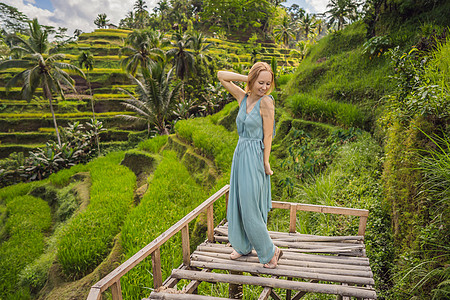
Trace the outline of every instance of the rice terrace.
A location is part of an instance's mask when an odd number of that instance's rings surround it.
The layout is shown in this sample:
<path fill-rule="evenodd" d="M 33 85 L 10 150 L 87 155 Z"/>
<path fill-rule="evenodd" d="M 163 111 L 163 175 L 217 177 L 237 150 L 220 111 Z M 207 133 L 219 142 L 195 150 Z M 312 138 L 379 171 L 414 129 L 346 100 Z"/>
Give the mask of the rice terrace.
<path fill-rule="evenodd" d="M 120 1 L 109 0 L 73 5 L 72 1 L 26 1 L 4 0 L 0 4 L 0 300 L 37 299 L 309 299 L 450 299 L 450 2 L 442 0 L 285 0 L 188 0 Z M 250 180 L 258 172 L 268 178 L 270 212 L 261 218 L 275 250 L 265 262 L 256 243 L 249 253 L 236 251 L 236 223 L 231 217 L 236 201 L 237 175 L 245 192 L 254 188 Z M 243 136 L 242 125 L 261 120 L 263 137 Z M 262 164 L 247 170 L 236 165 L 253 150 Z M 269 68 L 252 77 L 256 65 Z M 262 73 L 272 74 L 266 86 Z M 263 109 L 272 102 L 271 116 Z"/>

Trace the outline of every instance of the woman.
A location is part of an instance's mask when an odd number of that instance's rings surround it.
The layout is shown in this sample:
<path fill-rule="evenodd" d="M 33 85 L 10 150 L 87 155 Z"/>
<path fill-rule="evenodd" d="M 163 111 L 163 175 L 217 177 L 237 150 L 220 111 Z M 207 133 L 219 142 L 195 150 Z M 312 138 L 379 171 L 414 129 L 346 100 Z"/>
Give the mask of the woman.
<path fill-rule="evenodd" d="M 251 252 L 254 247 L 256 251 L 260 262 L 267 268 L 275 268 L 283 253 L 280 249 L 274 246 L 267 229 L 267 215 L 271 207 L 271 196 L 270 177 L 273 173 L 269 163 L 269 158 L 274 130 L 274 107 L 273 98 L 269 95 L 274 86 L 274 76 L 270 66 L 263 62 L 257 62 L 252 67 L 248 76 L 226 71 L 218 71 L 218 78 L 227 91 L 231 93 L 237 100 L 240 106 L 236 121 L 239 138 L 234 154 L 231 170 L 230 191 L 227 214 L 228 224 L 228 238 L 234 250 L 230 255 L 231 259 L 236 259 Z M 233 81 L 248 82 L 245 91 L 233 83 Z"/>

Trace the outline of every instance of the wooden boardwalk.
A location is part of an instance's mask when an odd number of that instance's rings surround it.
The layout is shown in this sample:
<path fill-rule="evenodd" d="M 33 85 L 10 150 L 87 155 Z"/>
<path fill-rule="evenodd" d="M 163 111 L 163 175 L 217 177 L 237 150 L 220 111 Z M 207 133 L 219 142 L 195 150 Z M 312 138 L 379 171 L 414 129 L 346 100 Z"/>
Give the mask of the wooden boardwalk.
<path fill-rule="evenodd" d="M 146 257 L 151 255 L 153 264 L 153 277 L 155 290 L 144 300 L 155 299 L 226 299 L 204 295 L 197 295 L 197 288 L 203 282 L 229 284 L 229 298 L 242 298 L 242 285 L 260 286 L 264 288 L 258 299 L 298 299 L 310 292 L 337 295 L 338 299 L 349 299 L 353 297 L 360 299 L 377 299 L 376 293 L 373 288 L 374 282 L 368 259 L 365 255 L 364 234 L 368 214 L 367 210 L 323 206 L 273 201 L 273 208 L 290 209 L 290 232 L 269 232 L 274 244 L 282 249 L 284 253 L 276 269 L 266 269 L 259 262 L 255 252 L 233 261 L 229 257 L 232 249 L 228 242 L 228 226 L 224 219 L 217 227 L 213 228 L 213 203 L 225 194 L 227 200 L 229 187 L 225 186 L 184 218 L 91 288 L 88 299 L 101 299 L 101 294 L 106 288 L 111 287 L 114 300 L 122 298 L 119 278 Z M 358 216 L 360 220 L 358 234 L 354 236 L 323 236 L 299 234 L 295 232 L 297 210 Z M 170 276 L 163 283 L 161 273 L 159 246 L 180 230 L 182 235 L 183 263 L 178 269 L 173 270 Z M 208 218 L 208 240 L 198 246 L 192 255 L 189 250 L 189 236 L 188 223 L 205 210 Z M 190 280 L 188 284 L 180 291 L 175 288 L 180 279 Z M 273 289 L 286 289 L 286 296 L 281 298 Z M 213 270 L 224 270 L 229 272 L 217 273 Z"/>

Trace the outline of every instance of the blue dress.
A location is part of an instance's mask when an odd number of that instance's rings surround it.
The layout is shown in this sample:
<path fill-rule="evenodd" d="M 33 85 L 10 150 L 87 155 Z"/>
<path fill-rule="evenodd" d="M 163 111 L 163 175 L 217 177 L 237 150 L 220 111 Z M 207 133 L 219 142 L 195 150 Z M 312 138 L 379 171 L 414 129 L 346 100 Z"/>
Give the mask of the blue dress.
<path fill-rule="evenodd" d="M 271 192 L 270 175 L 265 174 L 263 158 L 263 151 L 264 147 L 263 140 L 263 125 L 260 110 L 261 97 L 251 111 L 247 115 L 247 96 L 246 94 L 240 105 L 236 121 L 239 138 L 233 157 L 231 169 L 230 186 L 230 190 L 227 213 L 228 225 L 228 238 L 233 248 L 240 254 L 244 255 L 250 253 L 254 247 L 260 262 L 264 264 L 269 262 L 272 258 L 275 252 L 275 247 L 269 235 L 267 228 L 267 219 L 268 213 L 271 208 Z"/>

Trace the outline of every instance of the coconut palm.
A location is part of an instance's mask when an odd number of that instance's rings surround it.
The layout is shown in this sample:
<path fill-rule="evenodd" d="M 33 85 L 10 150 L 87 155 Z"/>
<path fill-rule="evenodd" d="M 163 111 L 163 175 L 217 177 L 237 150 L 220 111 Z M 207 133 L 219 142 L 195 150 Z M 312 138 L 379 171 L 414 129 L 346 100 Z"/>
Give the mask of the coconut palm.
<path fill-rule="evenodd" d="M 121 61 L 121 65 L 129 74 L 136 75 L 139 66 L 143 69 L 147 69 L 151 61 L 159 60 L 157 59 L 165 53 L 158 47 L 164 46 L 161 40 L 161 34 L 149 29 L 145 29 L 143 30 L 135 30 L 128 35 L 125 42 L 126 45 L 120 49 L 119 54 L 120 58 L 123 54 L 128 56 Z"/>
<path fill-rule="evenodd" d="M 139 28 L 144 28 L 145 26 L 145 20 L 148 15 L 148 11 L 146 10 L 147 6 L 144 0 L 137 0 L 134 5 L 134 8 L 136 12 L 135 14 L 136 18 L 136 27 Z"/>
<path fill-rule="evenodd" d="M 78 61 L 80 68 L 85 68 L 86 70 L 88 87 L 91 98 L 91 107 L 93 115 L 93 119 L 94 123 L 97 123 L 95 115 L 94 104 L 92 94 L 92 88 L 91 88 L 89 72 L 91 70 L 93 70 L 94 65 L 94 61 L 92 53 L 89 51 L 83 51 L 78 57 Z M 100 149 L 98 135 L 97 131 L 95 129 L 96 144 L 97 142 L 98 153 L 100 153 Z"/>
<path fill-rule="evenodd" d="M 120 115 L 122 118 L 135 121 L 136 120 L 146 122 L 149 134 L 152 125 L 156 127 L 160 135 L 165 135 L 169 133 L 166 124 L 166 120 L 171 114 L 172 108 L 175 104 L 179 92 L 180 86 L 179 82 L 174 83 L 172 74 L 174 68 L 170 69 L 166 74 L 164 63 L 158 62 L 149 65 L 142 73 L 142 79 L 137 79 L 133 76 L 132 79 L 137 86 L 136 91 L 140 97 L 137 98 L 127 91 L 122 90 L 131 97 L 123 103 L 127 108 L 137 113 L 137 115 Z"/>
<path fill-rule="evenodd" d="M 111 20 L 107 19 L 107 15 L 104 13 L 100 14 L 99 13 L 97 17 L 94 21 L 94 24 L 97 25 L 98 28 L 106 28 L 107 23 Z"/>
<path fill-rule="evenodd" d="M 330 0 L 330 3 L 326 6 L 330 9 L 324 13 L 331 15 L 329 17 L 329 22 L 330 26 L 334 25 L 337 21 L 337 30 L 341 30 L 345 24 L 347 24 L 347 20 L 354 18 L 357 12 L 357 4 L 352 0 Z"/>
<path fill-rule="evenodd" d="M 192 48 L 194 55 L 198 60 L 201 64 L 212 60 L 212 57 L 209 55 L 207 53 L 209 49 L 213 44 L 214 43 L 208 43 L 205 36 L 201 32 L 195 31 L 190 38 L 192 42 L 191 41 Z"/>
<path fill-rule="evenodd" d="M 186 33 L 182 34 L 181 30 L 173 35 L 174 42 L 172 44 L 173 48 L 166 52 L 167 56 L 173 59 L 172 61 L 176 71 L 176 75 L 182 80 L 184 80 L 185 76 L 189 74 L 193 68 L 194 62 L 194 57 L 193 53 L 189 50 L 192 43 L 192 39 L 190 35 Z"/>
<path fill-rule="evenodd" d="M 313 14 L 305 14 L 305 15 L 300 21 L 300 27 L 301 27 L 304 34 L 304 39 L 307 40 L 308 40 L 309 35 L 313 33 L 314 32 L 315 24 L 315 18 Z"/>
<path fill-rule="evenodd" d="M 294 31 L 290 25 L 290 21 L 288 16 L 286 14 L 283 19 L 281 24 L 275 27 L 274 31 L 275 39 L 278 42 L 282 41 L 281 42 L 285 45 L 283 46 L 288 47 L 290 38 L 294 39 L 295 37 Z"/>
<path fill-rule="evenodd" d="M 65 54 L 48 54 L 53 50 L 49 47 L 48 38 L 48 32 L 42 29 L 36 18 L 29 24 L 30 39 L 25 39 L 18 36 L 14 36 L 14 45 L 11 49 L 11 53 L 19 53 L 24 56 L 19 59 L 4 60 L 0 62 L 0 69 L 15 68 L 25 68 L 25 70 L 15 75 L 6 85 L 6 90 L 22 81 L 22 95 L 28 102 L 32 99 L 38 87 L 42 88 L 44 98 L 48 99 L 59 145 L 61 145 L 61 140 L 53 108 L 53 93 L 60 95 L 64 101 L 63 85 L 69 87 L 76 92 L 74 85 L 74 80 L 63 70 L 73 70 L 85 78 L 84 73 L 77 67 L 70 64 L 61 62 L 65 58 Z"/>

